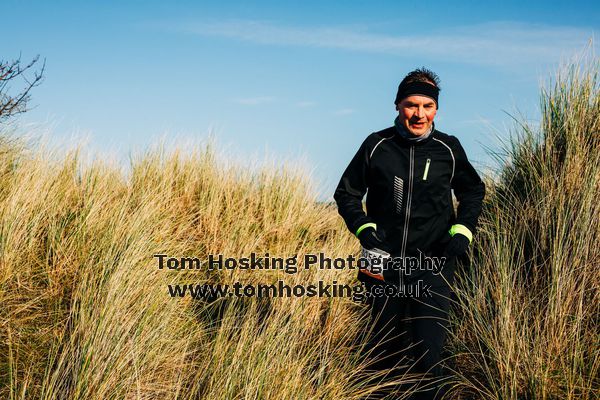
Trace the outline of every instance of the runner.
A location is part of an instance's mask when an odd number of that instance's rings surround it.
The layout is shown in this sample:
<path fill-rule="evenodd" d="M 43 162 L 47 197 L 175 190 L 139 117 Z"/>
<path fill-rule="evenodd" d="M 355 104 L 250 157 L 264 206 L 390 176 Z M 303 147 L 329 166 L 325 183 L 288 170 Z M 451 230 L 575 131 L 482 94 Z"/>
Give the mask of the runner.
<path fill-rule="evenodd" d="M 359 273 L 359 278 L 373 294 L 375 285 L 391 285 L 399 292 L 420 282 L 431 286 L 431 296 L 386 296 L 369 298 L 368 303 L 371 308 L 371 323 L 374 332 L 369 343 L 374 355 L 380 358 L 373 366 L 380 369 L 407 363 L 411 357 L 416 363 L 412 371 L 426 374 L 429 379 L 429 390 L 423 387 L 415 399 L 435 399 L 441 396 L 441 383 L 432 384 L 444 376 L 439 362 L 446 335 L 447 317 L 454 274 L 456 257 L 466 252 L 473 239 L 485 192 L 484 184 L 469 161 L 458 139 L 435 128 L 434 120 L 439 104 L 440 81 L 436 74 L 424 67 L 410 72 L 400 83 L 394 103 L 398 114 L 392 127 L 370 134 L 363 142 L 343 174 L 334 195 L 340 213 L 350 231 L 358 237 L 363 249 L 390 254 L 391 260 L 409 257 L 413 259 L 434 258 L 443 263 L 441 271 L 417 265 L 410 268 L 391 268 L 406 263 L 388 262 L 388 268 L 378 275 L 362 269 Z M 453 206 L 452 189 L 459 204 L 456 214 Z M 361 201 L 367 190 L 365 214 Z M 412 342 L 412 348 L 405 349 Z"/>

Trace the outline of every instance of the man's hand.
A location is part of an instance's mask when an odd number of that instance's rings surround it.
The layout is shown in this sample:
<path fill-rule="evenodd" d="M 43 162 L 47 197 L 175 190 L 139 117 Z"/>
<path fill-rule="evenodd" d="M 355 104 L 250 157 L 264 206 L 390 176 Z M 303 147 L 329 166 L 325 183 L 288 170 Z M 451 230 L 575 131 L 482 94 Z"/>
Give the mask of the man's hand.
<path fill-rule="evenodd" d="M 362 246 L 366 249 L 369 250 L 376 248 L 382 249 L 382 247 L 386 238 L 383 229 L 379 228 L 376 229 L 370 226 L 364 229 L 360 232 L 358 237 Z"/>
<path fill-rule="evenodd" d="M 470 242 L 468 238 L 464 235 L 460 233 L 455 233 L 446 247 L 444 251 L 444 256 L 449 257 L 460 256 L 467 252 Z"/>

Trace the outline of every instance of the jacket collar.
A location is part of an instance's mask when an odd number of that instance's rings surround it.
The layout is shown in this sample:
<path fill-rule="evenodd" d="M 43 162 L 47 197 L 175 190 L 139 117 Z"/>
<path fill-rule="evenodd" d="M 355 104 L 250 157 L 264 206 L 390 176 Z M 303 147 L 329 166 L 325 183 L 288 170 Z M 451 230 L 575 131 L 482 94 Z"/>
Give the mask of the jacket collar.
<path fill-rule="evenodd" d="M 420 146 L 430 142 L 433 136 L 436 131 L 435 127 L 435 123 L 432 121 L 431 129 L 429 133 L 426 138 L 419 140 L 416 139 L 417 137 L 406 131 L 405 128 L 397 123 L 398 117 L 395 120 L 393 129 L 394 133 L 393 138 L 399 143 L 405 145 L 411 145 Z M 398 131 L 402 129 L 402 132 Z"/>

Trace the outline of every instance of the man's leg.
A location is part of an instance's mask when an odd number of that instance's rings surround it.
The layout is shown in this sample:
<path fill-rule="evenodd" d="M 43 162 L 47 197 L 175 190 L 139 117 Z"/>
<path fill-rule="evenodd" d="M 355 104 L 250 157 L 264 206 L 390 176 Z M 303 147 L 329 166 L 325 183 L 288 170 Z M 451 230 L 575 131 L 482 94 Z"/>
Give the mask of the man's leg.
<path fill-rule="evenodd" d="M 423 374 L 427 373 L 426 378 L 421 385 L 431 389 L 420 392 L 414 398 L 421 400 L 439 399 L 443 391 L 441 378 L 446 378 L 440 362 L 448 326 L 448 313 L 450 306 L 451 288 L 447 285 L 430 288 L 431 297 L 411 298 L 409 309 L 410 318 L 412 327 L 411 336 L 416 346 L 412 349 L 416 363 L 414 371 Z"/>
<path fill-rule="evenodd" d="M 403 320 L 406 318 L 406 309 L 408 305 L 406 298 L 381 296 L 382 297 L 370 297 L 368 303 L 371 308 L 371 315 L 369 328 L 371 329 L 364 351 L 369 360 L 368 370 L 378 371 L 394 368 L 384 381 L 389 381 L 398 378 L 401 374 L 403 364 L 407 364 L 406 356 L 408 356 L 407 346 L 409 342 L 408 335 L 408 327 Z M 377 398 L 390 392 L 394 388 L 390 387 L 387 391 L 382 391 L 372 398 Z M 367 290 L 371 291 L 374 285 L 367 285 Z"/>

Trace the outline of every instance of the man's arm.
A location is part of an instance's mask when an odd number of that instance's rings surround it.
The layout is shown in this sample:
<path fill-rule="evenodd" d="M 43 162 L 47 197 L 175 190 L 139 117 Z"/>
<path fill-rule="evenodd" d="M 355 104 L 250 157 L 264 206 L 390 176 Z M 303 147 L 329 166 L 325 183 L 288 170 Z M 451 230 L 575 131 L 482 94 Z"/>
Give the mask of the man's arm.
<path fill-rule="evenodd" d="M 370 224 L 374 227 L 373 221 L 365 213 L 362 206 L 362 200 L 368 188 L 368 178 L 369 158 L 368 147 L 365 140 L 346 168 L 334 193 L 334 198 L 337 204 L 339 213 L 344 220 L 349 230 L 355 235 L 357 235 Z"/>
<path fill-rule="evenodd" d="M 476 228 L 478 219 L 482 209 L 482 205 L 485 194 L 485 185 L 469 161 L 465 152 L 459 141 L 455 138 L 453 149 L 456 161 L 455 173 L 452 182 L 452 186 L 455 195 L 459 203 L 457 211 L 457 219 L 450 232 L 453 237 L 455 233 L 460 233 L 464 235 L 471 241 Z"/>

